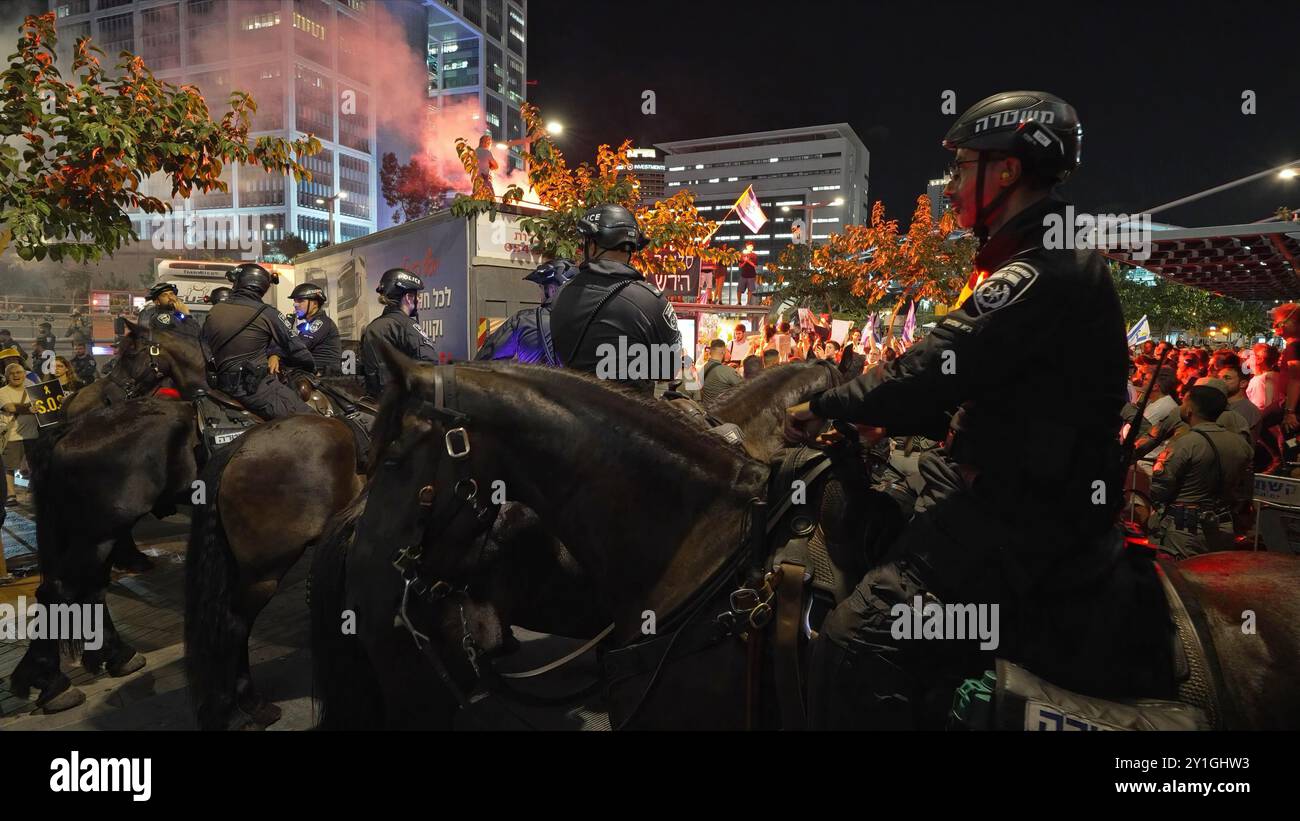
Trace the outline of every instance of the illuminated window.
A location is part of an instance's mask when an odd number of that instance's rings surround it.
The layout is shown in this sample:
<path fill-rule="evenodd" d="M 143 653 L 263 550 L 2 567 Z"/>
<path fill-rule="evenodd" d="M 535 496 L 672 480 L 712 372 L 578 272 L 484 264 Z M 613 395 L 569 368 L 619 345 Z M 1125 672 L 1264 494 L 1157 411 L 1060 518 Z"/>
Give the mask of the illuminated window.
<path fill-rule="evenodd" d="M 242 26 L 244 30 L 254 30 L 276 26 L 280 23 L 280 17 L 279 13 L 267 13 L 247 18 L 245 19 Z"/>
<path fill-rule="evenodd" d="M 325 27 L 311 20 L 299 13 L 295 12 L 294 17 L 294 28 L 298 29 L 317 39 L 325 40 Z M 279 22 L 278 15 L 275 22 Z"/>

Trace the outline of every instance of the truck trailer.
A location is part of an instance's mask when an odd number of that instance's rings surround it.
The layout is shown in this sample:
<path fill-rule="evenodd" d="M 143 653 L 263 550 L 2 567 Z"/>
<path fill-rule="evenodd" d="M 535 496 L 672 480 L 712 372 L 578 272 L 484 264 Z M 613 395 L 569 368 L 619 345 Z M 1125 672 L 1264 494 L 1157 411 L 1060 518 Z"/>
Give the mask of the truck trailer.
<path fill-rule="evenodd" d="M 329 298 L 326 310 L 334 318 L 344 339 L 359 340 L 365 326 L 384 310 L 376 290 L 383 271 L 400 266 L 420 276 L 426 288 L 420 295 L 418 320 L 444 362 L 470 360 L 491 330 L 519 310 L 540 304 L 542 290 L 522 278 L 542 262 L 517 222 L 532 211 L 512 206 L 500 206 L 494 220 L 487 213 L 471 218 L 457 217 L 447 210 L 294 258 L 296 282 L 311 282 L 324 288 Z"/>

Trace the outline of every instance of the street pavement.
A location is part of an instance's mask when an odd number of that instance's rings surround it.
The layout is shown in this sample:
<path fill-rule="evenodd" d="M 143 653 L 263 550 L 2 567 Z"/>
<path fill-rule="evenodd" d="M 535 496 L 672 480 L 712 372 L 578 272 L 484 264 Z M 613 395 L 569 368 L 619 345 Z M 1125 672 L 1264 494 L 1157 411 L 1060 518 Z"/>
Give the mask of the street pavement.
<path fill-rule="evenodd" d="M 147 516 L 133 531 L 142 550 L 154 560 L 155 568 L 143 573 L 115 573 L 106 598 L 111 615 L 122 637 L 147 657 L 142 670 L 121 678 L 87 674 L 77 661 L 63 658 L 63 671 L 88 697 L 79 707 L 49 716 L 34 707 L 32 700 L 17 699 L 9 690 L 8 678 L 26 650 L 26 642 L 0 642 L 0 730 L 195 730 L 183 667 L 184 557 L 190 522 L 184 512 L 162 521 Z M 311 551 L 288 574 L 280 590 L 256 620 L 250 650 L 252 672 L 260 691 L 283 710 L 283 717 L 270 730 L 305 730 L 313 726 L 308 608 L 306 604 L 306 580 Z M 536 708 L 491 697 L 476 701 L 472 710 L 458 716 L 457 726 L 467 729 L 608 729 L 608 719 L 596 703 L 567 708 Z M 32 602 L 39 577 L 34 571 L 34 527 L 26 494 L 20 492 L 20 506 L 10 510 L 3 537 L 11 574 L 33 571 L 13 584 L 0 586 L 0 603 L 14 604 L 20 595 Z M 540 666 L 573 650 L 581 643 L 570 639 L 514 630 L 522 645 L 517 653 L 497 664 L 501 671 L 518 671 Z M 594 653 L 590 652 L 556 673 L 522 683 L 520 689 L 540 696 L 576 692 L 597 673 Z"/>

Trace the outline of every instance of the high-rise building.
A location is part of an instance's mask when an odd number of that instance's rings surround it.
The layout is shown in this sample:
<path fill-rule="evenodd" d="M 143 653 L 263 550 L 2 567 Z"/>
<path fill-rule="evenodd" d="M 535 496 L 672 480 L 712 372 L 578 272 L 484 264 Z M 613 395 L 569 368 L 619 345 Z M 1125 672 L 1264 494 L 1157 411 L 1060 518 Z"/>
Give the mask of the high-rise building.
<path fill-rule="evenodd" d="M 869 217 L 868 197 L 869 153 L 849 124 L 828 125 L 658 143 L 657 147 L 665 152 L 665 195 L 670 196 L 685 188 L 697 194 L 697 206 L 706 218 L 719 219 L 726 216 L 714 239 L 738 248 L 751 241 L 761 264 L 775 266 L 778 255 L 793 239 L 792 225 L 802 219 L 803 235 L 815 243 L 851 224 L 865 222 Z M 770 222 L 757 232 L 750 232 L 730 210 L 738 198 L 751 184 Z"/>
<path fill-rule="evenodd" d="M 49 0 L 49 8 L 57 13 L 61 50 L 69 50 L 78 36 L 89 35 L 113 62 L 121 49 L 137 53 L 160 80 L 197 85 L 214 112 L 224 110 L 231 89 L 250 91 L 257 105 L 250 135 L 295 138 L 309 132 L 321 140 L 322 152 L 303 161 L 314 177 L 297 183 L 291 176 L 270 175 L 255 167 L 226 167 L 221 176 L 230 189 L 191 196 L 188 205 L 210 216 L 238 215 L 253 219 L 267 241 L 276 241 L 291 231 L 313 246 L 327 240 L 332 215 L 336 243 L 375 231 L 377 187 L 376 130 L 369 70 L 376 3 L 366 0 Z M 170 192 L 153 185 L 151 194 L 170 201 Z M 186 205 L 178 200 L 173 203 L 178 210 Z"/>
<path fill-rule="evenodd" d="M 408 46 L 425 55 L 427 103 L 425 116 L 435 118 L 466 103 L 475 103 L 474 119 L 482 124 L 455 122 L 455 136 L 475 137 L 474 131 L 489 132 L 498 145 L 523 138 L 526 129 L 519 110 L 527 95 L 527 0 L 388 0 L 384 8 L 397 19 L 408 38 Z M 379 128 L 379 158 L 390 151 L 403 163 L 423 146 L 413 145 L 409 133 Z M 516 145 L 509 148 L 500 173 L 506 174 L 523 168 L 522 149 Z M 390 209 L 381 204 L 380 228 L 391 225 Z M 440 150 L 451 151 L 450 137 Z M 440 134 L 445 128 L 432 129 Z"/>
<path fill-rule="evenodd" d="M 665 197 L 665 179 L 666 161 L 656 148 L 638 148 L 629 150 L 629 166 L 639 182 L 640 203 L 648 205 Z"/>
<path fill-rule="evenodd" d="M 950 179 L 946 176 L 941 178 L 929 180 L 927 187 L 927 194 L 930 200 L 932 217 L 935 222 L 937 222 L 946 209 L 947 204 L 943 196 L 943 192 Z"/>

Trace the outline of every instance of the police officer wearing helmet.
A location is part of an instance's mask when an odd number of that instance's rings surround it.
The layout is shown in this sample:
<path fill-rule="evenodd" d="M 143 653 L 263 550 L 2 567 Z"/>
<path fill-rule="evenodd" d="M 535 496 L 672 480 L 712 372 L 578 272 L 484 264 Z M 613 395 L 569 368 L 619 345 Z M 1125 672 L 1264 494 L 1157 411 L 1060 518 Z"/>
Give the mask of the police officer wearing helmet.
<path fill-rule="evenodd" d="M 556 352 L 551 327 L 551 303 L 563 285 L 577 273 L 577 267 L 568 260 L 558 259 L 543 263 L 523 279 L 539 284 L 542 290 L 543 298 L 541 305 L 520 310 L 490 336 L 474 357 L 478 360 L 505 360 L 560 368 L 561 364 Z"/>
<path fill-rule="evenodd" d="M 641 379 L 631 371 L 632 362 L 608 362 L 609 351 L 629 352 L 644 351 L 649 362 L 657 364 L 662 357 L 652 355 L 652 345 L 682 346 L 674 312 L 661 290 L 645 280 L 642 274 L 630 265 L 631 255 L 649 243 L 630 211 L 620 205 L 608 204 L 590 208 L 576 225 L 582 237 L 584 257 L 577 273 L 557 295 L 551 307 L 551 324 L 557 356 L 566 367 L 607 376 L 610 365 L 618 367 L 614 377 L 651 394 L 656 380 L 668 381 L 676 378 L 680 362 L 675 356 L 670 362 L 675 372 L 667 374 L 652 373 Z"/>
<path fill-rule="evenodd" d="M 412 272 L 401 268 L 393 268 L 384 272 L 376 289 L 385 308 L 380 316 L 371 322 L 364 330 L 361 341 L 361 364 L 367 395 L 379 397 L 387 383 L 389 374 L 377 344 L 381 339 L 408 356 L 417 360 L 434 363 L 439 361 L 432 340 L 425 334 L 418 321 L 418 292 L 424 289 L 423 281 Z"/>
<path fill-rule="evenodd" d="M 294 304 L 294 312 L 289 315 L 294 330 L 309 350 L 316 364 L 315 373 L 333 376 L 342 374 L 341 359 L 342 352 L 341 339 L 336 323 L 322 310 L 328 299 L 326 293 L 318 284 L 302 283 L 295 287 L 290 296 Z"/>
<path fill-rule="evenodd" d="M 227 300 L 233 292 L 231 288 L 222 286 L 213 289 L 208 295 L 207 300 L 209 304 L 214 305 Z"/>
<path fill-rule="evenodd" d="M 214 387 L 237 398 L 252 411 L 267 419 L 311 411 L 294 391 L 278 380 L 282 359 L 288 365 L 306 370 L 314 369 L 314 361 L 302 340 L 290 333 L 271 306 L 261 300 L 277 277 L 258 264 L 246 263 L 235 268 L 229 275 L 235 286 L 229 298 L 214 305 L 202 329 L 200 341 L 210 369 L 209 380 Z"/>
<path fill-rule="evenodd" d="M 1125 550 L 1116 525 L 1124 472 L 1117 436 L 1128 365 L 1123 315 L 1106 263 L 1096 251 L 1055 248 L 1049 228 L 1064 218 L 1066 204 L 1052 190 L 1079 166 L 1082 130 L 1075 109 L 1051 94 L 1018 90 L 983 99 L 959 118 L 942 144 L 956 155 L 946 192 L 960 225 L 981 239 L 969 296 L 913 349 L 788 411 L 787 435 L 803 439 L 822 418 L 873 426 L 873 435 L 924 435 L 948 442 L 921 462 L 925 485 L 910 522 L 888 551 L 889 560 L 868 572 L 853 592 L 827 615 L 813 644 L 808 714 L 812 727 L 877 728 L 940 726 L 957 684 L 993 668 L 994 655 L 1019 663 L 1062 687 L 1102 697 L 1171 695 L 1170 632 L 1164 595 L 1148 556 Z M 901 618 L 919 624 L 930 605 L 999 605 L 996 647 L 980 640 L 908 641 L 896 637 Z M 1089 361 L 1062 380 L 1056 347 L 1024 343 L 1053 338 L 1068 315 L 1078 349 L 1090 351 Z"/>
<path fill-rule="evenodd" d="M 199 325 L 183 302 L 179 300 L 177 287 L 172 283 L 163 281 L 155 284 L 148 292 L 148 298 L 152 301 L 142 309 L 137 319 L 137 326 L 150 332 L 157 330 L 170 330 L 194 337 L 199 336 Z"/>

